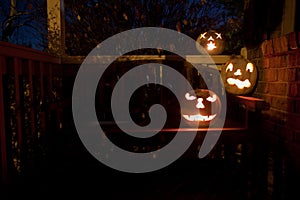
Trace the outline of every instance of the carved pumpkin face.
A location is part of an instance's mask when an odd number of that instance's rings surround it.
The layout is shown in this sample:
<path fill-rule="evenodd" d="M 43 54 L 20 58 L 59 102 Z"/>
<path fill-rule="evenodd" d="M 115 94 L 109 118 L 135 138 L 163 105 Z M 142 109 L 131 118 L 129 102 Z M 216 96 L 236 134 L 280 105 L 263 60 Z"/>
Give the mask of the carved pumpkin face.
<path fill-rule="evenodd" d="M 198 38 L 197 39 L 197 45 L 201 45 L 208 53 L 209 54 L 220 54 L 224 51 L 224 47 L 225 41 L 221 33 L 219 33 L 213 30 L 211 30 L 200 34 Z M 199 51 L 201 51 L 198 46 L 197 47 Z"/>
<path fill-rule="evenodd" d="M 190 92 L 185 93 L 185 98 L 186 102 L 184 107 L 182 108 L 181 112 L 182 116 L 188 124 L 193 124 L 193 125 L 197 124 L 201 127 L 205 127 L 207 126 L 217 118 L 220 112 L 221 108 L 221 102 L 217 94 L 216 93 L 206 89 L 196 89 L 195 91 L 194 89 L 195 96 Z"/>
<path fill-rule="evenodd" d="M 257 70 L 255 65 L 248 60 L 242 57 L 234 57 L 223 66 L 221 70 L 221 74 L 224 84 L 226 91 L 232 94 L 238 94 L 236 95 L 246 94 L 250 93 L 253 90 L 257 80 Z"/>

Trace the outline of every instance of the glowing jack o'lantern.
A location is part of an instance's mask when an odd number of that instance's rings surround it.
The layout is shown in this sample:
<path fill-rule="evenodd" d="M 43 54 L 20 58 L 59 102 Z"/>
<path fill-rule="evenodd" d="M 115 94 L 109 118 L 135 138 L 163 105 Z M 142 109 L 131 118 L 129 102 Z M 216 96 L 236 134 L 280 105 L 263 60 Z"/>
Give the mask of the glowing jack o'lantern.
<path fill-rule="evenodd" d="M 257 80 L 257 71 L 256 67 L 253 63 L 246 59 L 242 57 L 233 57 L 222 67 L 221 72 L 221 76 L 223 80 L 225 88 L 228 93 L 240 95 L 247 94 L 251 92 L 253 90 Z"/>
<path fill-rule="evenodd" d="M 195 95 L 192 95 L 192 92 L 188 92 L 185 94 L 185 98 L 186 102 L 181 110 L 182 117 L 184 118 L 187 124 L 193 125 L 198 124 L 199 127 L 204 127 L 209 126 L 209 124 L 215 121 L 220 113 L 221 107 L 221 102 L 217 94 L 214 92 L 207 89 L 197 89 L 193 91 Z"/>
<path fill-rule="evenodd" d="M 197 49 L 201 52 L 201 50 L 199 47 L 200 44 L 208 53 L 209 54 L 221 54 L 224 50 L 225 39 L 222 36 L 222 34 L 217 32 L 213 30 L 211 30 L 200 34 L 196 41 L 197 42 L 196 45 Z"/>

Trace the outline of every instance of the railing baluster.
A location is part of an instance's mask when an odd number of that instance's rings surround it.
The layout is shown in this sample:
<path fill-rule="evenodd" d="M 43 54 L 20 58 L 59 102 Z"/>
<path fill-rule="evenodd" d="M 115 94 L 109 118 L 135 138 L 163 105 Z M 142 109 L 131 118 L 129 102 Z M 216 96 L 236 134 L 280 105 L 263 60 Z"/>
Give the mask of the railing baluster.
<path fill-rule="evenodd" d="M 1 182 L 4 184 L 2 185 L 6 185 L 7 179 L 7 151 L 6 142 L 5 119 L 4 99 L 3 82 L 3 76 L 6 72 L 6 62 L 5 57 L 1 56 L 0 57 L 0 134 L 1 160 Z"/>
<path fill-rule="evenodd" d="M 30 59 L 28 63 L 29 71 L 28 69 L 29 86 L 29 91 L 31 103 L 30 101 L 30 115 L 31 127 L 32 135 L 36 134 L 35 133 L 35 116 L 34 99 L 34 95 L 33 84 L 34 68 L 34 62 L 31 60 Z"/>
<path fill-rule="evenodd" d="M 39 65 L 39 73 L 40 89 L 40 103 L 39 101 L 40 106 L 44 107 L 46 102 L 45 101 L 44 83 L 45 62 L 44 64 L 44 62 L 40 62 Z M 42 130 L 44 134 L 46 130 L 46 128 L 45 123 L 46 125 L 46 118 L 45 111 L 46 110 L 42 109 L 41 118 L 42 118 L 41 120 Z"/>
<path fill-rule="evenodd" d="M 49 72 L 48 70 L 48 78 L 47 76 L 48 81 L 47 79 L 49 86 L 49 91 L 51 95 L 52 98 L 53 94 L 52 91 L 53 93 L 53 64 L 50 64 L 49 62 L 48 68 Z"/>
<path fill-rule="evenodd" d="M 17 132 L 17 143 L 18 141 L 17 147 L 22 155 L 22 139 L 23 141 L 22 116 L 21 98 L 20 87 L 20 76 L 22 72 L 21 66 L 22 64 L 21 59 L 17 58 L 14 58 L 14 64 L 13 62 L 14 70 L 15 91 L 16 113 Z M 22 160 L 22 156 L 21 157 Z"/>

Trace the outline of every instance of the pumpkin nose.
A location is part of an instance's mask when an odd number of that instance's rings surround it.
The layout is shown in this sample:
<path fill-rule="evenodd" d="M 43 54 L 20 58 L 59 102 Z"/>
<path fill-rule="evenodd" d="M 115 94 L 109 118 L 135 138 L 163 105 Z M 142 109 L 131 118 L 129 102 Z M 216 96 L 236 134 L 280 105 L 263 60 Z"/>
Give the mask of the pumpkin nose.
<path fill-rule="evenodd" d="M 205 108 L 205 107 L 203 103 L 203 99 L 202 98 L 198 98 L 197 100 L 198 102 L 196 106 L 196 108 L 203 108 L 201 109 Z"/>
<path fill-rule="evenodd" d="M 213 37 L 211 35 L 208 39 L 208 41 L 214 41 Z"/>
<path fill-rule="evenodd" d="M 235 76 L 242 75 L 240 68 L 239 70 L 238 68 L 236 72 L 234 72 L 234 74 Z"/>

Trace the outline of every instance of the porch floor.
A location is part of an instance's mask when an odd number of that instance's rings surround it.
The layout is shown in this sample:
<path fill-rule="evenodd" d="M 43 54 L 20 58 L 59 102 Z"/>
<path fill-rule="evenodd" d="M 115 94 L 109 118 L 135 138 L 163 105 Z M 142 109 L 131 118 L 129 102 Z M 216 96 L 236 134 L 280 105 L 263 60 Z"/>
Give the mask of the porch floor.
<path fill-rule="evenodd" d="M 205 159 L 199 159 L 193 155 L 195 148 L 187 153 L 170 165 L 157 171 L 139 174 L 124 173 L 107 167 L 91 156 L 81 143 L 73 128 L 68 127 L 61 134 L 59 138 L 53 138 L 57 141 L 51 150 L 51 154 L 39 169 L 29 169 L 19 182 L 9 186 L 8 199 L 51 199 L 74 198 L 95 199 L 168 200 L 192 200 L 196 199 L 215 200 L 276 200 L 295 199 L 300 181 L 296 182 L 292 163 L 279 142 L 272 142 L 263 138 L 259 139 L 246 136 L 250 132 L 225 132 L 211 153 Z"/>

